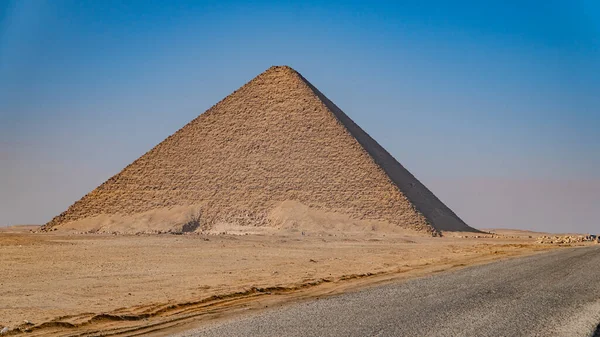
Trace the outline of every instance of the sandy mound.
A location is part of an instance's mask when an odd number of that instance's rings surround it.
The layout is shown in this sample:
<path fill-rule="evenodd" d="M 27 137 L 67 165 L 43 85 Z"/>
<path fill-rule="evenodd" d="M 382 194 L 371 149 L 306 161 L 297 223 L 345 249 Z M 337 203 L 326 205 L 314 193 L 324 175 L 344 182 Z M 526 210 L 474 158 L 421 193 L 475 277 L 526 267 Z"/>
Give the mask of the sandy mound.
<path fill-rule="evenodd" d="M 190 232 L 208 234 L 224 234 L 245 235 L 252 234 L 297 233 L 301 232 L 307 235 L 332 235 L 338 233 L 368 233 L 379 234 L 383 233 L 414 234 L 418 233 L 388 222 L 382 221 L 353 219 L 351 215 L 313 208 L 296 201 L 289 200 L 278 204 L 269 212 L 265 220 L 259 225 L 254 226 L 242 225 L 236 222 L 227 222 L 221 221 L 212 223 L 208 227 L 202 216 L 201 206 L 176 206 L 168 208 L 160 208 L 134 215 L 116 215 L 104 214 L 66 223 L 54 229 L 62 232 L 89 233 L 145 234 L 172 233 L 176 234 Z"/>
<path fill-rule="evenodd" d="M 368 220 L 356 220 L 345 214 L 330 212 L 324 210 L 314 209 L 295 201 L 285 201 L 280 204 L 271 211 L 268 218 L 272 226 L 279 229 L 294 231 L 301 231 L 313 233 L 330 233 L 341 232 L 345 233 L 362 232 L 405 233 L 412 233 L 397 225 L 382 221 Z"/>
<path fill-rule="evenodd" d="M 73 232 L 94 233 L 144 233 L 148 234 L 159 233 L 171 233 L 193 232 L 199 229 L 200 223 L 196 226 L 188 226 L 188 228 L 183 228 L 187 224 L 192 224 L 198 219 L 194 219 L 202 212 L 200 206 L 172 206 L 174 207 L 159 208 L 136 214 L 129 215 L 111 214 L 101 214 L 69 222 L 57 227 L 52 228 L 56 230 Z"/>

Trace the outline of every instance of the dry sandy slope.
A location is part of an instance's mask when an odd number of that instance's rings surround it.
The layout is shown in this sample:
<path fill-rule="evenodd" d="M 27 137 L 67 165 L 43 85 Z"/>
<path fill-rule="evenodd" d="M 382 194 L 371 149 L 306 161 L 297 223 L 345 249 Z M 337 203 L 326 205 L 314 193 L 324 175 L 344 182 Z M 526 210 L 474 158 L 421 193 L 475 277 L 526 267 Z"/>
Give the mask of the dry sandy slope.
<path fill-rule="evenodd" d="M 571 235 L 575 236 L 582 235 L 582 233 L 557 233 L 541 232 L 526 230 L 513 229 L 495 228 L 490 229 L 483 229 L 482 231 L 501 235 L 505 236 L 518 237 L 528 237 L 530 236 L 534 238 L 544 236 L 550 236 L 561 235 L 559 236 Z"/>
<path fill-rule="evenodd" d="M 389 278 L 411 276 L 511 256 L 521 255 L 552 248 L 533 244 L 531 240 L 437 238 L 396 234 L 367 233 L 347 234 L 302 234 L 285 230 L 278 235 L 214 236 L 190 235 L 117 236 L 109 235 L 72 235 L 49 233 L 0 233 L 0 265 L 3 275 L 0 281 L 0 325 L 25 328 L 24 319 L 43 328 L 33 333 L 52 334 L 64 330 L 76 333 L 120 327 L 137 327 L 158 322 L 169 322 L 185 314 L 198 314 L 215 307 L 224 307 L 270 294 L 283 294 L 274 298 L 274 302 L 291 300 L 289 290 L 301 290 L 308 296 L 343 288 L 347 279 L 364 277 L 362 283 L 369 283 L 382 276 Z M 213 297 L 209 302 L 203 301 L 211 296 L 232 294 L 237 292 L 246 292 L 232 297 Z M 113 320 L 125 314 L 131 321 Z M 365 277 L 370 274 L 380 275 L 376 277 Z M 68 328 L 72 323 L 79 328 Z"/>

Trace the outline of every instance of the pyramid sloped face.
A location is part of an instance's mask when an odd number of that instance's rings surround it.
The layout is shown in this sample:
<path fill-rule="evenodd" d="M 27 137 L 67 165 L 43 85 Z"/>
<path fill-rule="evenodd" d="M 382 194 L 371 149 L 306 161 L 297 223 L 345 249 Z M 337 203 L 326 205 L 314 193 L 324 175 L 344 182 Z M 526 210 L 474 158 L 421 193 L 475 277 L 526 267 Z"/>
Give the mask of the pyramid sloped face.
<path fill-rule="evenodd" d="M 77 202 L 46 225 L 46 229 L 102 215 L 118 215 L 129 216 L 153 210 L 179 206 L 198 205 L 202 209 L 203 227 L 220 222 L 248 225 L 267 225 L 269 211 L 282 202 L 292 200 L 314 208 L 346 214 L 353 218 L 385 221 L 409 229 L 432 232 L 445 229 L 470 230 L 467 226 L 374 141 L 296 72 L 288 67 L 272 67 L 205 112 Z"/>
<path fill-rule="evenodd" d="M 330 110 L 369 154 L 374 161 L 380 166 L 399 189 L 431 223 L 435 229 L 446 231 L 476 231 L 459 218 L 455 213 L 444 204 L 426 187 L 396 160 L 387 151 L 365 132 L 340 109 L 317 89 L 305 80 L 311 88 Z"/>

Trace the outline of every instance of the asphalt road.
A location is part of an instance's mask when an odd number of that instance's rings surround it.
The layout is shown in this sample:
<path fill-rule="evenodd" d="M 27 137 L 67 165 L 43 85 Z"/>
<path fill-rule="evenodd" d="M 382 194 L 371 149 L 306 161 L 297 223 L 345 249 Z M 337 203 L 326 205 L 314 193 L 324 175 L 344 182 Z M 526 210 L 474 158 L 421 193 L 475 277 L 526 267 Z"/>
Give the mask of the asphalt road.
<path fill-rule="evenodd" d="M 584 248 L 565 249 L 528 257 L 493 263 L 408 281 L 371 288 L 361 291 L 281 307 L 220 322 L 213 325 L 178 335 L 185 336 L 380 336 L 593 336 L 600 322 L 600 246 Z"/>

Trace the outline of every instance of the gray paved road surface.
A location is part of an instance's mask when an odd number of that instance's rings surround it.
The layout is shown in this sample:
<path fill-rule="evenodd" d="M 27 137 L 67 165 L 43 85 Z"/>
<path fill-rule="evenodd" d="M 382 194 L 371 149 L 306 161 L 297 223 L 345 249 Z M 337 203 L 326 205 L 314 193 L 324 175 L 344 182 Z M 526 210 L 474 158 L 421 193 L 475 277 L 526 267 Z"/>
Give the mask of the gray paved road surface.
<path fill-rule="evenodd" d="M 440 274 L 424 278 L 382 286 L 308 302 L 295 304 L 235 318 L 183 334 L 179 336 L 373 336 L 592 336 L 600 323 L 600 246 L 585 248 L 567 249 Z"/>

